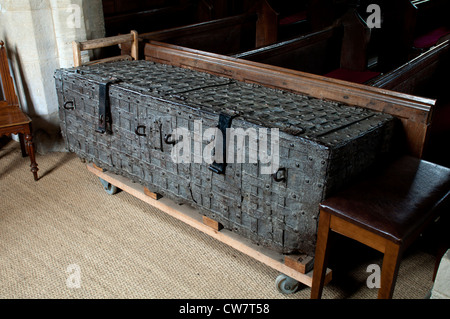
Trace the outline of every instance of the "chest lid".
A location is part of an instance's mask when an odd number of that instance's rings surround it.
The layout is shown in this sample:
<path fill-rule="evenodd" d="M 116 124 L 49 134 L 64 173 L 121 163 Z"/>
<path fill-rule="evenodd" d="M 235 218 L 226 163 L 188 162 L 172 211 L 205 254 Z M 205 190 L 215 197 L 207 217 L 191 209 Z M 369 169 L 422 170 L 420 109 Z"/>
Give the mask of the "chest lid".
<path fill-rule="evenodd" d="M 393 120 L 392 116 L 374 111 L 337 102 L 315 98 L 309 96 L 242 82 L 227 78 L 193 70 L 140 60 L 141 61 L 124 61 L 87 66 L 83 66 L 76 69 L 58 70 L 57 72 L 67 72 L 95 82 L 101 83 L 114 79 L 120 80 L 113 86 L 140 94 L 162 99 L 210 113 L 226 113 L 236 115 L 239 119 L 247 121 L 253 124 L 269 128 L 278 128 L 281 132 L 307 139 L 329 146 L 342 144 L 354 139 L 365 133 Z"/>

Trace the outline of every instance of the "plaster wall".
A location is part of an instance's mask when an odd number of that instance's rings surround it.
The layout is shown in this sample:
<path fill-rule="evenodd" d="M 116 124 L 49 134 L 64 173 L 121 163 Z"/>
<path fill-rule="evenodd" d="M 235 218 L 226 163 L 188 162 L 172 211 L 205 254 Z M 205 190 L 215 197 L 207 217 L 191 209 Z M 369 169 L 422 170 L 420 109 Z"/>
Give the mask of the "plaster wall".
<path fill-rule="evenodd" d="M 64 147 L 59 132 L 58 105 L 53 76 L 55 69 L 73 67 L 72 40 L 82 41 L 90 39 L 103 37 L 105 33 L 102 0 L 0 0 L 0 39 L 4 40 L 7 49 L 17 93 L 22 109 L 33 119 L 34 140 L 38 153 L 44 153 L 55 151 L 63 151 Z"/>

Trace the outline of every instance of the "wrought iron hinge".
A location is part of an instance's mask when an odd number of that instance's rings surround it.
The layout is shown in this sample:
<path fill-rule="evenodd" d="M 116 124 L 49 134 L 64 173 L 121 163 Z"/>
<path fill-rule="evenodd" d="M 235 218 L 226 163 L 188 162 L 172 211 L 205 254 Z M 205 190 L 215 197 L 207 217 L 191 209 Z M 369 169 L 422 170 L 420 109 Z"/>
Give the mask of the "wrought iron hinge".
<path fill-rule="evenodd" d="M 117 83 L 121 81 L 117 79 L 113 79 L 107 82 L 103 82 L 99 83 L 99 103 L 98 122 L 98 126 L 96 132 L 100 133 L 111 132 L 111 114 L 109 96 L 109 85 Z"/>
<path fill-rule="evenodd" d="M 222 113 L 219 116 L 219 122 L 217 127 L 220 131 L 222 135 L 222 150 L 217 150 L 217 143 L 215 149 L 216 158 L 221 156 L 217 156 L 218 152 L 222 151 L 221 158 L 222 159 L 219 163 L 215 160 L 209 167 L 210 170 L 218 174 L 224 174 L 227 165 L 226 161 L 227 153 L 227 142 L 226 138 L 227 134 L 227 129 L 231 128 L 231 123 L 234 117 L 238 116 L 233 114 L 233 116 Z"/>

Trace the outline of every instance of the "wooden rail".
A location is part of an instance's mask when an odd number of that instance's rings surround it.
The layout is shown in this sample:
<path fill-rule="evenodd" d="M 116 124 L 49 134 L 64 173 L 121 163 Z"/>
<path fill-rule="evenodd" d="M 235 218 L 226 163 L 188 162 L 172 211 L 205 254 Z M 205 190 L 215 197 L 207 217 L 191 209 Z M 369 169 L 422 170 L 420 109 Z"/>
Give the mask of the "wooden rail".
<path fill-rule="evenodd" d="M 409 94 L 415 94 L 424 83 L 434 80 L 438 81 L 443 79 L 437 79 L 435 75 L 440 71 L 443 64 L 448 64 L 450 56 L 450 40 L 448 40 L 434 47 L 395 69 L 378 77 L 369 83 L 367 84 L 375 87 L 387 89 Z"/>

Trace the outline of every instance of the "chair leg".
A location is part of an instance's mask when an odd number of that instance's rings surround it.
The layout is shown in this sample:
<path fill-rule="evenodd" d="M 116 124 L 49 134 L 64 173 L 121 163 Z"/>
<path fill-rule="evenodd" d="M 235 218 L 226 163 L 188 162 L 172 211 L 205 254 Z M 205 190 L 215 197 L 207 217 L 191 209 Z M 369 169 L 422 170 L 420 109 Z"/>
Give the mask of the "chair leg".
<path fill-rule="evenodd" d="M 30 163 L 31 171 L 34 176 L 34 180 L 37 181 L 38 179 L 38 174 L 37 176 L 38 169 L 37 164 L 35 160 L 35 152 L 34 145 L 32 139 L 32 134 L 31 123 L 27 128 L 24 133 L 25 137 L 25 142 L 27 151 L 30 158 L 31 164 Z"/>
<path fill-rule="evenodd" d="M 18 134 L 21 148 L 22 156 L 22 157 L 26 157 L 28 155 L 27 152 L 24 140 L 24 136 L 23 133 L 20 133 Z"/>
<path fill-rule="evenodd" d="M 312 284 L 311 291 L 311 299 L 320 299 L 322 295 L 328 259 L 330 242 L 329 238 L 331 232 L 330 227 L 330 223 L 331 215 L 326 212 L 321 210 L 320 213 L 319 226 L 317 235 L 317 239 L 315 255 L 313 274 Z"/>
<path fill-rule="evenodd" d="M 380 288 L 378 292 L 378 299 L 392 299 L 393 293 L 395 286 L 396 280 L 398 273 L 401 257 L 401 246 L 392 242 L 388 242 L 385 250 L 382 267 L 381 273 L 381 277 Z"/>

